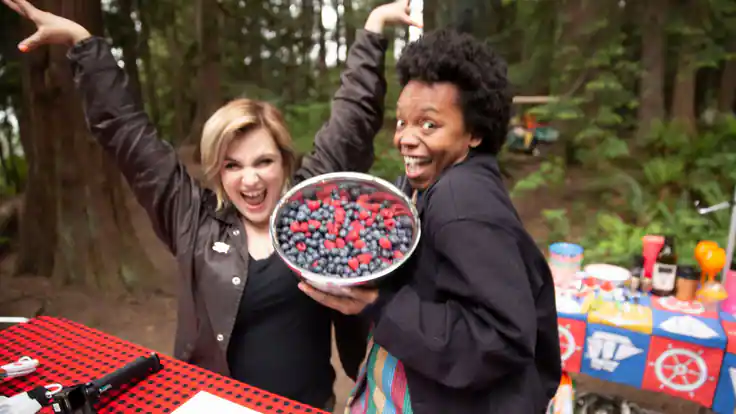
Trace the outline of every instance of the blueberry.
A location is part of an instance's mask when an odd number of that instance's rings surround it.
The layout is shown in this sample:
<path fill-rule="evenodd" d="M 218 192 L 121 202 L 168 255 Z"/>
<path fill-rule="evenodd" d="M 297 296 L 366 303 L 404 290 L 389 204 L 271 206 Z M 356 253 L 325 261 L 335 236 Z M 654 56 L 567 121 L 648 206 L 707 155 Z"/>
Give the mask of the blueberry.
<path fill-rule="evenodd" d="M 296 216 L 296 220 L 302 222 L 307 220 L 307 215 L 302 211 L 300 211 Z"/>

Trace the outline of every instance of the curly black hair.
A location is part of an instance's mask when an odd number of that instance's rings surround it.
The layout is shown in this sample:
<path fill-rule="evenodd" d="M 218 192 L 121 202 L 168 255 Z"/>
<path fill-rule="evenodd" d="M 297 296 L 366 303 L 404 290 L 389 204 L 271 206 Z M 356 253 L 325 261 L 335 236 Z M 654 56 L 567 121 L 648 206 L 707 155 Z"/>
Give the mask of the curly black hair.
<path fill-rule="evenodd" d="M 416 41 L 406 46 L 397 64 L 398 78 L 402 88 L 411 80 L 429 83 L 447 82 L 457 86 L 460 93 L 460 104 L 466 128 L 475 136 L 480 137 L 483 142 L 475 149 L 480 152 L 497 154 L 505 142 L 509 121 L 512 96 L 507 77 L 507 63 L 489 47 L 469 34 L 459 32 L 453 28 L 444 28 L 427 33 Z"/>

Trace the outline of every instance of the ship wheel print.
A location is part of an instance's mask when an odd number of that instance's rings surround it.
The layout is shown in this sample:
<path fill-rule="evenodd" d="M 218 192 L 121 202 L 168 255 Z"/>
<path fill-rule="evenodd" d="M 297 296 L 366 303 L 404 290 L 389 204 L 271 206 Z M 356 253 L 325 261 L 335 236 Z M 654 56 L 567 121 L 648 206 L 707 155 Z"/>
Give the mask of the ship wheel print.
<path fill-rule="evenodd" d="M 564 364 L 566 360 L 570 358 L 579 347 L 577 347 L 574 336 L 572 334 L 569 329 L 569 324 L 564 326 L 558 326 L 558 334 L 560 347 L 561 357 L 561 362 Z"/>
<path fill-rule="evenodd" d="M 689 350 L 677 348 L 671 348 L 662 353 L 653 364 L 656 376 L 661 384 L 660 389 L 666 387 L 670 388 L 676 391 L 690 393 L 690 397 L 694 396 L 694 391 L 703 385 L 707 379 L 708 375 L 708 370 L 707 366 L 702 358 L 699 354 Z"/>
<path fill-rule="evenodd" d="M 664 309 L 672 311 L 694 315 L 698 315 L 704 313 L 705 309 L 702 303 L 698 301 L 682 301 L 673 296 L 669 296 L 667 297 L 659 298 L 659 303 Z"/>

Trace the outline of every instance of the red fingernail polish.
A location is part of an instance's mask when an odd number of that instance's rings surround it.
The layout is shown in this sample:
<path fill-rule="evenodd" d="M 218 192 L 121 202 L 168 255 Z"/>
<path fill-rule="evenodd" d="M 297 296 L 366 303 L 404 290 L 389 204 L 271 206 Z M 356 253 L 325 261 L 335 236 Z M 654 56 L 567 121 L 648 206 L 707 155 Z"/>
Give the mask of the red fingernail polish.
<path fill-rule="evenodd" d="M 23 44 L 21 45 L 19 45 L 18 48 L 21 52 L 27 52 L 28 50 L 28 46 Z"/>

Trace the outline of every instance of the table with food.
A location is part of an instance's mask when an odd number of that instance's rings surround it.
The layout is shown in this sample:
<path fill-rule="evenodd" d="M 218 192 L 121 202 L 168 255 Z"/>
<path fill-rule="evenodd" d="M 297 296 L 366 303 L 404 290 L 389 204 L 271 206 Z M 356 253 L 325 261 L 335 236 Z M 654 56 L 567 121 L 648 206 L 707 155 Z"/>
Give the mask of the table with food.
<path fill-rule="evenodd" d="M 0 414 L 24 414 L 40 412 L 76 413 L 170 413 L 183 414 L 199 412 L 243 413 L 317 413 L 321 411 L 169 357 L 153 353 L 147 349 L 72 321 L 60 318 L 40 317 L 18 323 L 0 332 Z M 336 173 L 322 175 L 300 183 L 282 197 L 270 219 L 271 238 L 276 252 L 295 273 L 295 277 L 323 290 L 340 294 L 345 287 L 375 285 L 387 278 L 412 255 L 420 239 L 419 218 L 413 202 L 390 183 L 370 175 L 355 173 Z M 230 246 L 216 241 L 212 250 L 229 251 Z"/>
<path fill-rule="evenodd" d="M 698 242 L 694 252 L 676 250 L 674 236 L 648 235 L 642 238 L 641 255 L 635 256 L 629 268 L 602 263 L 581 264 L 585 249 L 578 244 L 561 242 L 550 245 L 548 258 L 556 288 L 560 344 L 563 368 L 566 373 L 578 373 L 647 390 L 664 393 L 696 402 L 719 413 L 733 413 L 736 389 L 736 293 L 734 289 L 736 266 L 725 259 L 734 252 L 729 245 L 729 254 L 715 242 L 706 240 Z M 693 255 L 698 266 L 684 264 L 681 259 L 687 255 Z"/>

